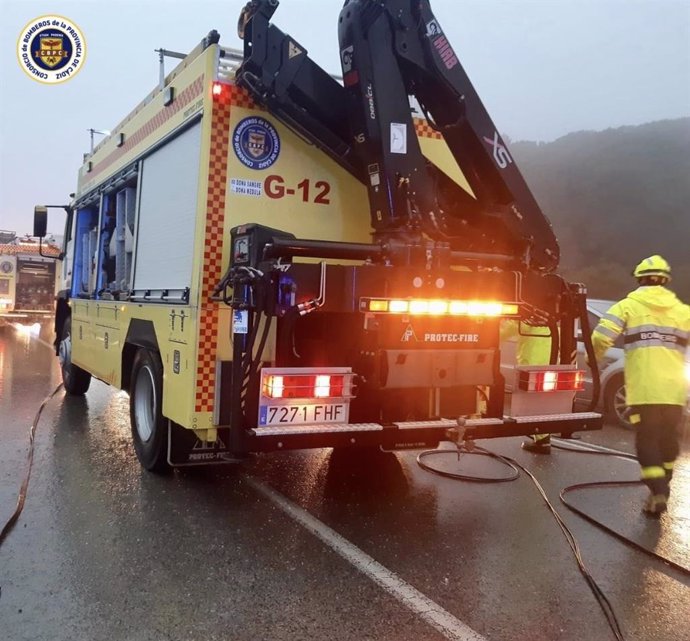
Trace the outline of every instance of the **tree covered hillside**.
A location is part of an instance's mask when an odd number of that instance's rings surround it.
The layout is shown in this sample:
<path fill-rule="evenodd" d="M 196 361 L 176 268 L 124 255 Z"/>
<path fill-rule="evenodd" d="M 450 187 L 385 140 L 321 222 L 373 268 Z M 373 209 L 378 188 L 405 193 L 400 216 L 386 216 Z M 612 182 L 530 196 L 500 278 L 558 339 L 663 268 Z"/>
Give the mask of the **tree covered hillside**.
<path fill-rule="evenodd" d="M 550 143 L 516 142 L 509 145 L 517 163 L 541 206 L 553 224 L 561 247 L 561 271 L 569 280 L 586 282 L 591 297 L 617 299 L 636 286 L 630 275 L 633 266 L 643 258 L 656 253 L 663 255 L 672 264 L 673 280 L 671 287 L 686 302 L 690 302 L 690 117 L 595 132 L 575 132 Z"/>

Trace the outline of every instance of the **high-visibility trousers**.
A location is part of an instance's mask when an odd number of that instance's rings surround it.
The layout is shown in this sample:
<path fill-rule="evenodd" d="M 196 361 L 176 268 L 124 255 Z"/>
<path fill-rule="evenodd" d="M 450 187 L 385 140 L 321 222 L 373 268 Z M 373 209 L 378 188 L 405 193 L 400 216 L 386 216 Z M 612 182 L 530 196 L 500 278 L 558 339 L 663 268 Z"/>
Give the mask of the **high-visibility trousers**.
<path fill-rule="evenodd" d="M 657 495 L 664 494 L 668 495 L 670 490 L 669 484 L 673 471 L 674 463 L 679 453 L 680 427 L 683 416 L 683 407 L 678 405 L 649 404 L 633 406 L 630 411 L 629 420 L 635 428 L 635 437 L 637 456 L 641 471 L 641 477 L 652 493 Z"/>

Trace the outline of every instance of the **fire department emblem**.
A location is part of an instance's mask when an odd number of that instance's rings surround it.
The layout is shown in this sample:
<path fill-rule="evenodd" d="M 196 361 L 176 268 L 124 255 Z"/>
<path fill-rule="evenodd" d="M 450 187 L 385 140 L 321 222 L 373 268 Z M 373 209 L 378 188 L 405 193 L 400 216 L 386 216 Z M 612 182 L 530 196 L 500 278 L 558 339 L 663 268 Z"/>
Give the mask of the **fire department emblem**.
<path fill-rule="evenodd" d="M 38 49 L 36 53 L 37 56 L 47 67 L 54 68 L 64 60 L 68 55 L 67 51 L 63 48 L 63 36 L 52 36 L 50 37 L 41 37 Z"/>
<path fill-rule="evenodd" d="M 280 140 L 277 130 L 268 120 L 260 117 L 250 117 L 242 120 L 237 124 L 233 133 L 233 148 L 236 155 L 243 164 L 251 169 L 262 170 L 271 167 L 276 161 L 280 152 Z"/>
<path fill-rule="evenodd" d="M 266 134 L 261 131 L 253 131 L 249 130 L 248 135 L 247 150 L 253 157 L 258 158 L 262 157 L 265 153 L 266 147 Z"/>
<path fill-rule="evenodd" d="M 30 21 L 23 29 L 17 42 L 17 55 L 21 67 L 32 79 L 47 84 L 54 84 L 66 81 L 76 75 L 81 69 L 85 59 L 86 47 L 85 40 L 79 28 L 67 18 L 55 15 L 45 15 Z"/>

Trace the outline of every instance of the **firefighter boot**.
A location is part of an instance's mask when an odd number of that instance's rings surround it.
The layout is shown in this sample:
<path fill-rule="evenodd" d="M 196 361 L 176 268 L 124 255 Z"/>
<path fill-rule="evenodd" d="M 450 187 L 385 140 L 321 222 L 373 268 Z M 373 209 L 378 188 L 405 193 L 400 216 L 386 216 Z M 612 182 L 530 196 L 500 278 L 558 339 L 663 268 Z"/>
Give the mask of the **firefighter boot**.
<path fill-rule="evenodd" d="M 544 435 L 536 435 L 527 440 L 522 443 L 522 449 L 533 453 L 544 454 L 550 454 L 551 449 L 550 434 Z"/>
<path fill-rule="evenodd" d="M 671 488 L 670 486 L 673 474 L 673 463 L 664 463 L 663 465 L 666 474 L 665 479 L 666 483 L 665 490 L 665 495 L 668 501 L 670 496 Z"/>
<path fill-rule="evenodd" d="M 650 494 L 644 504 L 642 509 L 645 514 L 652 516 L 660 516 L 667 508 L 667 497 L 663 494 Z"/>

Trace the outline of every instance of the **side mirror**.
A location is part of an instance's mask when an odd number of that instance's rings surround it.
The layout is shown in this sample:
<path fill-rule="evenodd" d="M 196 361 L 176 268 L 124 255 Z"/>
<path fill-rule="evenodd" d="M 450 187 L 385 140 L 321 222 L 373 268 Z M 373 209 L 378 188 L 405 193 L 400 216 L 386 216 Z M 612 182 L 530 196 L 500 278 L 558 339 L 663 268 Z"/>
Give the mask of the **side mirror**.
<path fill-rule="evenodd" d="M 42 238 L 46 236 L 47 232 L 47 225 L 48 209 L 44 206 L 35 206 L 34 211 L 33 236 L 35 237 Z"/>

